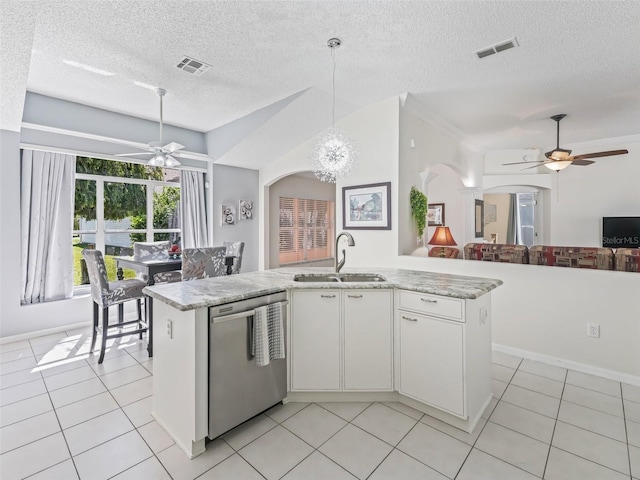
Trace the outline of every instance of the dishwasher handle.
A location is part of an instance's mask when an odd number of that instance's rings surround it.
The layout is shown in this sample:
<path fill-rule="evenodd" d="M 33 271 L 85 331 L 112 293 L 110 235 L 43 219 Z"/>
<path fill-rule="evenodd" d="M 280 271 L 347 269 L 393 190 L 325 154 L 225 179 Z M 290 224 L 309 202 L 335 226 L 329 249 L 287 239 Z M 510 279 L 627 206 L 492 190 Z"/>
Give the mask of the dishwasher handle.
<path fill-rule="evenodd" d="M 244 311 L 216 317 L 212 317 L 211 322 L 216 324 L 241 318 L 246 318 L 255 315 L 255 309 L 254 309 Z M 287 300 L 276 303 L 280 303 L 284 306 L 288 304 Z"/>

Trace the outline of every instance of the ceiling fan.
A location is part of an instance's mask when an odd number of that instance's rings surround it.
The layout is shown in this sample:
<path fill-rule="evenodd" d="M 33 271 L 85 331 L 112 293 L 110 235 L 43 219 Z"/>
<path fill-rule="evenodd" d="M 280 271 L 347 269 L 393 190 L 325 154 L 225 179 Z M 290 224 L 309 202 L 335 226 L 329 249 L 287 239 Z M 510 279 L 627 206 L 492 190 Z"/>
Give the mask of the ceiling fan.
<path fill-rule="evenodd" d="M 594 158 L 618 155 L 627 154 L 629 150 L 615 150 L 575 155 L 571 156 L 571 150 L 559 148 L 559 128 L 560 122 L 567 114 L 560 114 L 549 117 L 557 123 L 557 145 L 555 149 L 545 153 L 546 160 L 541 160 L 534 162 L 524 162 L 506 163 L 502 165 L 511 165 L 536 163 L 537 164 L 526 168 L 522 170 L 540 167 L 542 165 L 554 171 L 559 171 L 571 165 L 582 166 L 587 166 L 596 162 L 587 159 Z"/>
<path fill-rule="evenodd" d="M 162 137 L 163 125 L 163 97 L 166 93 L 166 89 L 159 88 L 155 89 L 160 99 L 160 134 L 159 141 L 149 142 L 148 147 L 143 147 L 151 153 L 134 153 L 116 154 L 115 156 L 120 157 L 146 155 L 153 155 L 148 161 L 146 165 L 157 167 L 176 167 L 182 164 L 177 159 L 180 155 L 179 150 L 186 148 L 179 143 L 173 142 L 163 145 Z"/>

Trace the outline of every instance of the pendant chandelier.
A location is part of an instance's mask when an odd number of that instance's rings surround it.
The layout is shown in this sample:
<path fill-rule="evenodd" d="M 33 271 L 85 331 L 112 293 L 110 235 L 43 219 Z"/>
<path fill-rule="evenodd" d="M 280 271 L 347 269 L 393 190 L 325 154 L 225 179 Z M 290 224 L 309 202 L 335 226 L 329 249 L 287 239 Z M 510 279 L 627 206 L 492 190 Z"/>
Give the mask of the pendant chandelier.
<path fill-rule="evenodd" d="M 332 84 L 332 126 L 320 135 L 314 147 L 312 155 L 312 169 L 317 178 L 326 182 L 335 183 L 337 179 L 348 175 L 357 159 L 358 154 L 356 147 L 353 142 L 346 134 L 335 128 L 335 49 L 340 48 L 341 42 L 338 38 L 332 38 L 328 40 L 327 44 L 331 51 L 333 65 Z"/>

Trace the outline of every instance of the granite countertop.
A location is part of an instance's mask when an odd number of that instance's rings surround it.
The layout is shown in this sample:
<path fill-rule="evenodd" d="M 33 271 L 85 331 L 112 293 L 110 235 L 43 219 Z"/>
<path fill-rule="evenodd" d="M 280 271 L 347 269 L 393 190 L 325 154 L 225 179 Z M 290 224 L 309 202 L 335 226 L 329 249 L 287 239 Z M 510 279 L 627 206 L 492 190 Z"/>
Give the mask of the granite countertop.
<path fill-rule="evenodd" d="M 185 311 L 217 305 L 284 291 L 288 289 L 325 289 L 397 288 L 424 293 L 463 299 L 473 299 L 489 292 L 504 283 L 498 279 L 443 274 L 414 270 L 372 267 L 368 268 L 345 268 L 340 274 L 357 273 L 374 273 L 385 277 L 387 282 L 297 282 L 292 280 L 296 274 L 333 274 L 333 268 L 308 268 L 282 268 L 182 282 L 154 285 L 146 288 L 142 291 L 154 299 L 167 304 L 181 311 Z"/>

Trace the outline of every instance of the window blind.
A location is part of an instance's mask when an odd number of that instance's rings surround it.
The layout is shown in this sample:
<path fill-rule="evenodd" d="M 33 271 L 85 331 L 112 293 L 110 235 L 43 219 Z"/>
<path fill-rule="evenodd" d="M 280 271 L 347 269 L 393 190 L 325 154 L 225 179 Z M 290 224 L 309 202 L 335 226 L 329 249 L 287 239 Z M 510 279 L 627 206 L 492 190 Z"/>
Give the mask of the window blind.
<path fill-rule="evenodd" d="M 296 198 L 280 197 L 279 204 L 280 215 L 279 220 L 279 263 L 283 265 L 289 263 L 326 259 L 331 258 L 334 233 L 334 217 L 335 207 L 333 201 Z"/>

